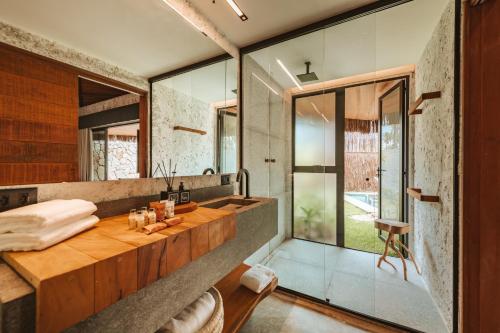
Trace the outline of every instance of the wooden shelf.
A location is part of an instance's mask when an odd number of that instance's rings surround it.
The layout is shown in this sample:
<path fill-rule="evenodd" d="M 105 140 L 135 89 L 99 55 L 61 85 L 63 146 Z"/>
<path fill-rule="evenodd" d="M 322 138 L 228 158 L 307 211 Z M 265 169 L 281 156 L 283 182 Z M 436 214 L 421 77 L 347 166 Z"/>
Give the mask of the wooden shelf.
<path fill-rule="evenodd" d="M 177 130 L 185 131 L 202 135 L 206 135 L 208 133 L 205 131 L 196 129 L 180 126 L 175 126 L 173 127 L 174 131 Z"/>
<path fill-rule="evenodd" d="M 243 325 L 249 318 L 257 305 L 274 291 L 278 283 L 277 278 L 274 278 L 270 284 L 259 294 L 256 293 L 245 287 L 240 284 L 240 277 L 251 267 L 242 263 L 235 269 L 215 285 L 221 294 L 224 306 L 224 324 L 222 333 L 237 333 Z"/>
<path fill-rule="evenodd" d="M 200 207 L 194 211 L 177 215 L 183 217 L 183 222 L 179 224 L 148 235 L 128 229 L 128 214 L 103 219 L 94 227 L 60 243 L 41 251 L 15 252 L 3 252 L 0 256 L 36 289 L 36 332 L 59 332 L 100 311 L 121 299 L 172 273 L 228 241 L 236 237 L 236 213 L 227 211 Z"/>
<path fill-rule="evenodd" d="M 425 202 L 439 202 L 440 200 L 439 196 L 429 195 L 423 195 L 421 189 L 417 188 L 407 188 L 407 193 L 412 197 L 420 201 Z"/>
<path fill-rule="evenodd" d="M 423 93 L 414 103 L 410 104 L 409 115 L 415 115 L 420 114 L 424 111 L 421 109 L 419 109 L 419 106 L 426 100 L 441 98 L 441 91 L 433 91 L 435 92 L 431 92 Z"/>

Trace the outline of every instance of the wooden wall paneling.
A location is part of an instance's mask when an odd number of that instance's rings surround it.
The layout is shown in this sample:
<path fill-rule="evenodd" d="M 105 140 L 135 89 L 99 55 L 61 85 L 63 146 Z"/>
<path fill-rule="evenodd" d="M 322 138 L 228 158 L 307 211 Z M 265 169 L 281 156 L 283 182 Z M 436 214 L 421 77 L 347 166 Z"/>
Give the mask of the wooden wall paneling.
<path fill-rule="evenodd" d="M 66 68 L 62 68 L 54 63 L 0 44 L 0 185 L 9 185 L 72 181 L 78 180 L 77 131 L 78 96 L 77 91 L 77 75 Z"/>
<path fill-rule="evenodd" d="M 463 192 L 462 261 L 461 265 L 462 275 L 462 312 L 461 316 L 463 333 L 472 333 L 500 332 L 499 320 L 500 316 L 500 289 L 497 284 L 500 277 L 500 216 L 498 208 L 498 190 L 500 186 L 500 129 L 500 114 L 498 110 L 500 103 L 500 38 L 500 1 L 487 1 L 475 7 L 465 4 L 464 38 L 463 111 Z"/>
<path fill-rule="evenodd" d="M 139 129 L 140 134 L 139 141 L 139 174 L 141 178 L 147 177 L 148 163 L 148 139 L 149 141 L 148 122 L 149 118 L 148 111 L 148 94 L 144 94 L 140 96 L 139 107 L 139 116 L 140 120 Z"/>

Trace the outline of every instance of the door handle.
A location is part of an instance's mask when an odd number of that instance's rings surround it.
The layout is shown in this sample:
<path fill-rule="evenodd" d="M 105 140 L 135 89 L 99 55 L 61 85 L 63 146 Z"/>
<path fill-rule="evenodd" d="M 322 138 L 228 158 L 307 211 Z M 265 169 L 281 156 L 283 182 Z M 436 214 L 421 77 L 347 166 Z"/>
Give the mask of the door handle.
<path fill-rule="evenodd" d="M 272 158 L 274 159 L 265 158 L 265 163 L 275 163 L 276 161 L 276 159 Z"/>

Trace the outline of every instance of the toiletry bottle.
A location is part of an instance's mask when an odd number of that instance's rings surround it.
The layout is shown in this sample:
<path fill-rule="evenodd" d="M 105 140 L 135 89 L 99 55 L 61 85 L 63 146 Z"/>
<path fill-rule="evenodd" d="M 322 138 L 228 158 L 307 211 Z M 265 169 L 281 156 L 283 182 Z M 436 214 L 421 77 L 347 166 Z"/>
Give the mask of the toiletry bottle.
<path fill-rule="evenodd" d="M 141 212 L 144 216 L 144 226 L 148 226 L 146 225 L 150 224 L 149 219 L 147 207 L 142 207 L 141 210 Z"/>
<path fill-rule="evenodd" d="M 157 222 L 156 219 L 156 213 L 154 208 L 149 208 L 148 213 L 148 218 L 149 224 L 152 224 Z"/>
<path fill-rule="evenodd" d="M 136 216 L 137 212 L 136 209 L 131 209 L 128 217 L 129 229 L 131 230 L 135 230 L 137 226 L 136 220 Z"/>
<path fill-rule="evenodd" d="M 136 231 L 137 231 L 141 232 L 143 228 L 145 225 L 145 216 L 141 210 L 140 210 L 136 212 L 136 218 L 135 216 L 136 224 Z"/>
<path fill-rule="evenodd" d="M 182 181 L 181 180 L 179 187 L 179 192 L 184 191 L 184 185 Z"/>

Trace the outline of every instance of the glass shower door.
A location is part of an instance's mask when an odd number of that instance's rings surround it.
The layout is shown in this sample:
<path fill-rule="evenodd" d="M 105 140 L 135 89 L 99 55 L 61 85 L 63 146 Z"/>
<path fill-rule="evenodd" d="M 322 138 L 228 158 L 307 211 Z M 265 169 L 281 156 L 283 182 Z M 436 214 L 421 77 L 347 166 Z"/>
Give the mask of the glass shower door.
<path fill-rule="evenodd" d="M 390 89 L 379 99 L 380 120 L 380 148 L 379 187 L 379 214 L 381 218 L 403 221 L 403 195 L 404 191 L 403 184 L 403 126 L 402 119 L 404 104 L 404 82 L 401 81 Z"/>

